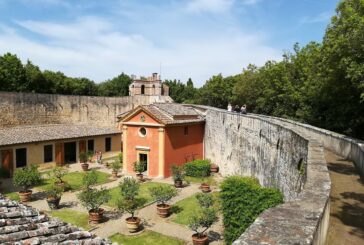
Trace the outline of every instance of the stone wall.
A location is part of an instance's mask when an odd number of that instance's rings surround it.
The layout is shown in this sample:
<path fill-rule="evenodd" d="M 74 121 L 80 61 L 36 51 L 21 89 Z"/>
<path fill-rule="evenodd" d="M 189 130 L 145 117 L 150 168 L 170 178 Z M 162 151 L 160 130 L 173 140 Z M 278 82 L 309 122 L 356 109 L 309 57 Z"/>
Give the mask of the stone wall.
<path fill-rule="evenodd" d="M 234 245 L 242 244 L 246 245 L 257 244 L 325 244 L 329 220 L 330 206 L 329 197 L 331 185 L 330 179 L 324 156 L 324 148 L 320 140 L 298 127 L 271 118 L 258 115 L 241 115 L 214 108 L 202 106 L 194 106 L 206 114 L 205 143 L 205 156 L 220 166 L 222 176 L 232 175 L 253 176 L 257 178 L 263 186 L 275 187 L 281 190 L 285 198 L 285 203 L 264 211 L 246 231 L 235 241 Z M 304 164 L 304 174 L 299 174 L 299 163 Z"/>
<path fill-rule="evenodd" d="M 220 166 L 221 172 L 223 176 L 232 175 L 251 176 L 256 177 L 263 186 L 270 187 L 275 187 L 281 190 L 284 195 L 286 201 L 294 199 L 301 190 L 306 177 L 299 174 L 299 164 L 306 166 L 307 161 L 308 141 L 292 131 L 280 126 L 258 118 L 247 117 L 215 109 L 206 111 L 205 140 L 205 158 L 209 159 Z"/>
<path fill-rule="evenodd" d="M 0 92 L 0 127 L 30 124 L 57 123 L 90 123 L 105 126 L 115 126 L 116 116 L 121 113 L 128 111 L 141 104 L 149 104 L 155 102 L 169 102 L 173 100 L 168 96 L 141 96 L 113 97 L 101 97 L 79 96 L 25 93 Z"/>

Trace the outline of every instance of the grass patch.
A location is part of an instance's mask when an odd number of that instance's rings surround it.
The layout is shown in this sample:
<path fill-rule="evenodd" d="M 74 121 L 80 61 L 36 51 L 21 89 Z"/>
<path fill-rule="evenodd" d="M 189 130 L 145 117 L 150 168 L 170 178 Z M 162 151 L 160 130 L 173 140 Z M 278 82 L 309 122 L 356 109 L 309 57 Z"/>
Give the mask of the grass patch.
<path fill-rule="evenodd" d="M 146 231 L 138 235 L 132 236 L 128 236 L 117 233 L 109 237 L 110 240 L 119 244 L 132 245 L 147 245 L 151 244 L 166 245 L 181 245 L 185 244 L 183 241 L 172 237 L 166 236 L 156 232 L 150 231 Z"/>
<path fill-rule="evenodd" d="M 185 181 L 191 183 L 203 183 L 203 182 L 208 184 L 211 185 L 216 185 L 216 179 L 215 181 L 214 176 L 209 176 L 204 178 L 200 177 L 197 177 L 185 176 Z"/>
<path fill-rule="evenodd" d="M 83 229 L 88 230 L 91 228 L 88 222 L 89 221 L 89 217 L 87 213 L 77 211 L 70 209 L 60 209 L 62 210 L 58 210 L 50 211 L 49 214 L 50 216 L 59 218 L 59 219 L 63 221 L 74 225 L 80 227 L 85 228 Z"/>
<path fill-rule="evenodd" d="M 70 172 L 63 177 L 63 179 L 67 184 L 67 189 L 72 191 L 81 189 L 83 185 L 82 180 L 83 180 L 84 172 Z M 95 171 L 97 175 L 97 184 L 102 184 L 110 182 L 110 174 L 98 171 Z M 47 190 L 51 185 L 53 180 L 49 179 L 43 179 L 41 184 L 36 187 L 39 188 L 43 190 Z"/>
<path fill-rule="evenodd" d="M 147 183 L 142 183 L 140 186 L 138 198 L 142 199 L 143 200 L 142 205 L 144 205 L 153 201 L 153 200 L 149 192 L 148 188 L 152 187 L 165 185 L 169 185 L 170 184 L 151 182 L 145 182 Z M 109 190 L 109 192 L 112 197 L 108 203 L 106 205 L 113 207 L 115 207 L 117 206 L 117 202 L 118 200 L 121 196 L 119 187 L 115 187 Z"/>
<path fill-rule="evenodd" d="M 20 201 L 20 198 L 18 192 L 6 192 L 2 194 L 6 195 L 4 196 L 12 200 L 16 201 Z"/>
<path fill-rule="evenodd" d="M 172 221 L 179 224 L 186 225 L 188 224 L 188 220 L 200 210 L 200 207 L 195 196 L 195 195 L 189 197 L 179 201 L 175 204 L 173 205 L 172 210 L 173 214 L 171 220 Z M 218 197 L 219 193 L 217 192 L 213 192 L 212 194 L 215 202 L 214 201 L 214 206 L 218 211 L 219 209 L 219 199 Z"/>

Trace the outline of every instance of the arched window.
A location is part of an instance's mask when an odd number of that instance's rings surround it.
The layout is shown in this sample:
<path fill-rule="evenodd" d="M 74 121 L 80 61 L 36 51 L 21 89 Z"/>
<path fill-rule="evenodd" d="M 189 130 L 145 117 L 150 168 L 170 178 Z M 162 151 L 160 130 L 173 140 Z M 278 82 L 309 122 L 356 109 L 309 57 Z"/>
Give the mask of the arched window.
<path fill-rule="evenodd" d="M 142 85 L 141 88 L 141 94 L 145 94 L 145 85 Z"/>

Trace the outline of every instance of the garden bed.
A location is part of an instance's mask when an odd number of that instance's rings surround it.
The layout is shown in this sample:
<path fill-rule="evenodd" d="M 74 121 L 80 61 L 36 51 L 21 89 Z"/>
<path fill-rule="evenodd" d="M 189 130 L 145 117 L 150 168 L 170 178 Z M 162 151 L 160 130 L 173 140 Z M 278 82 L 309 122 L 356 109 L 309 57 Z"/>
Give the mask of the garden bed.
<path fill-rule="evenodd" d="M 185 244 L 185 242 L 181 240 L 172 237 L 166 236 L 156 232 L 150 231 L 146 231 L 142 233 L 134 236 L 130 236 L 124 235 L 118 233 L 109 237 L 110 240 L 119 244 L 130 245 L 147 245 L 151 244 L 166 245 L 181 245 Z"/>
<path fill-rule="evenodd" d="M 85 230 L 89 230 L 91 228 L 89 224 L 89 216 L 87 213 L 83 212 L 76 211 L 71 209 L 59 209 L 61 210 L 56 210 L 48 212 L 50 216 L 58 218 L 63 221 L 71 224 L 76 226 L 84 228 Z"/>

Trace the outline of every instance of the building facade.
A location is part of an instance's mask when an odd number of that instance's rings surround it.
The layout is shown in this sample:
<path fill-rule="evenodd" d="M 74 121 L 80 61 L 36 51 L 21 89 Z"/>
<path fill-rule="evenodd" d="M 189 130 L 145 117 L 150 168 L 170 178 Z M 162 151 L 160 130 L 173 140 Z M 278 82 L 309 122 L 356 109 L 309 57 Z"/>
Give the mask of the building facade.
<path fill-rule="evenodd" d="M 191 107 L 181 105 L 172 103 L 157 103 L 150 105 L 138 107 L 128 113 L 119 116 L 119 127 L 123 132 L 123 163 L 124 172 L 129 173 L 134 173 L 133 168 L 133 164 L 138 161 L 145 163 L 145 174 L 150 177 L 159 177 L 163 178 L 171 176 L 170 169 L 173 164 L 180 165 L 196 159 L 204 159 L 203 148 L 204 125 L 205 121 L 203 116 Z"/>
<path fill-rule="evenodd" d="M 52 166 L 78 162 L 79 157 L 79 153 L 91 151 L 101 151 L 106 158 L 109 155 L 114 155 L 121 151 L 121 132 L 115 128 L 100 127 L 81 125 L 50 124 L 48 125 L 41 125 L 23 126 L 0 129 L 0 162 L 0 166 L 8 171 L 12 174 L 16 169 L 33 164 L 37 164 L 42 168 L 47 168 Z"/>
<path fill-rule="evenodd" d="M 167 85 L 163 84 L 158 75 L 158 73 L 153 73 L 152 76 L 146 79 L 134 79 L 132 83 L 129 87 L 129 94 L 130 96 L 139 95 L 158 95 L 169 96 L 169 88 Z"/>

